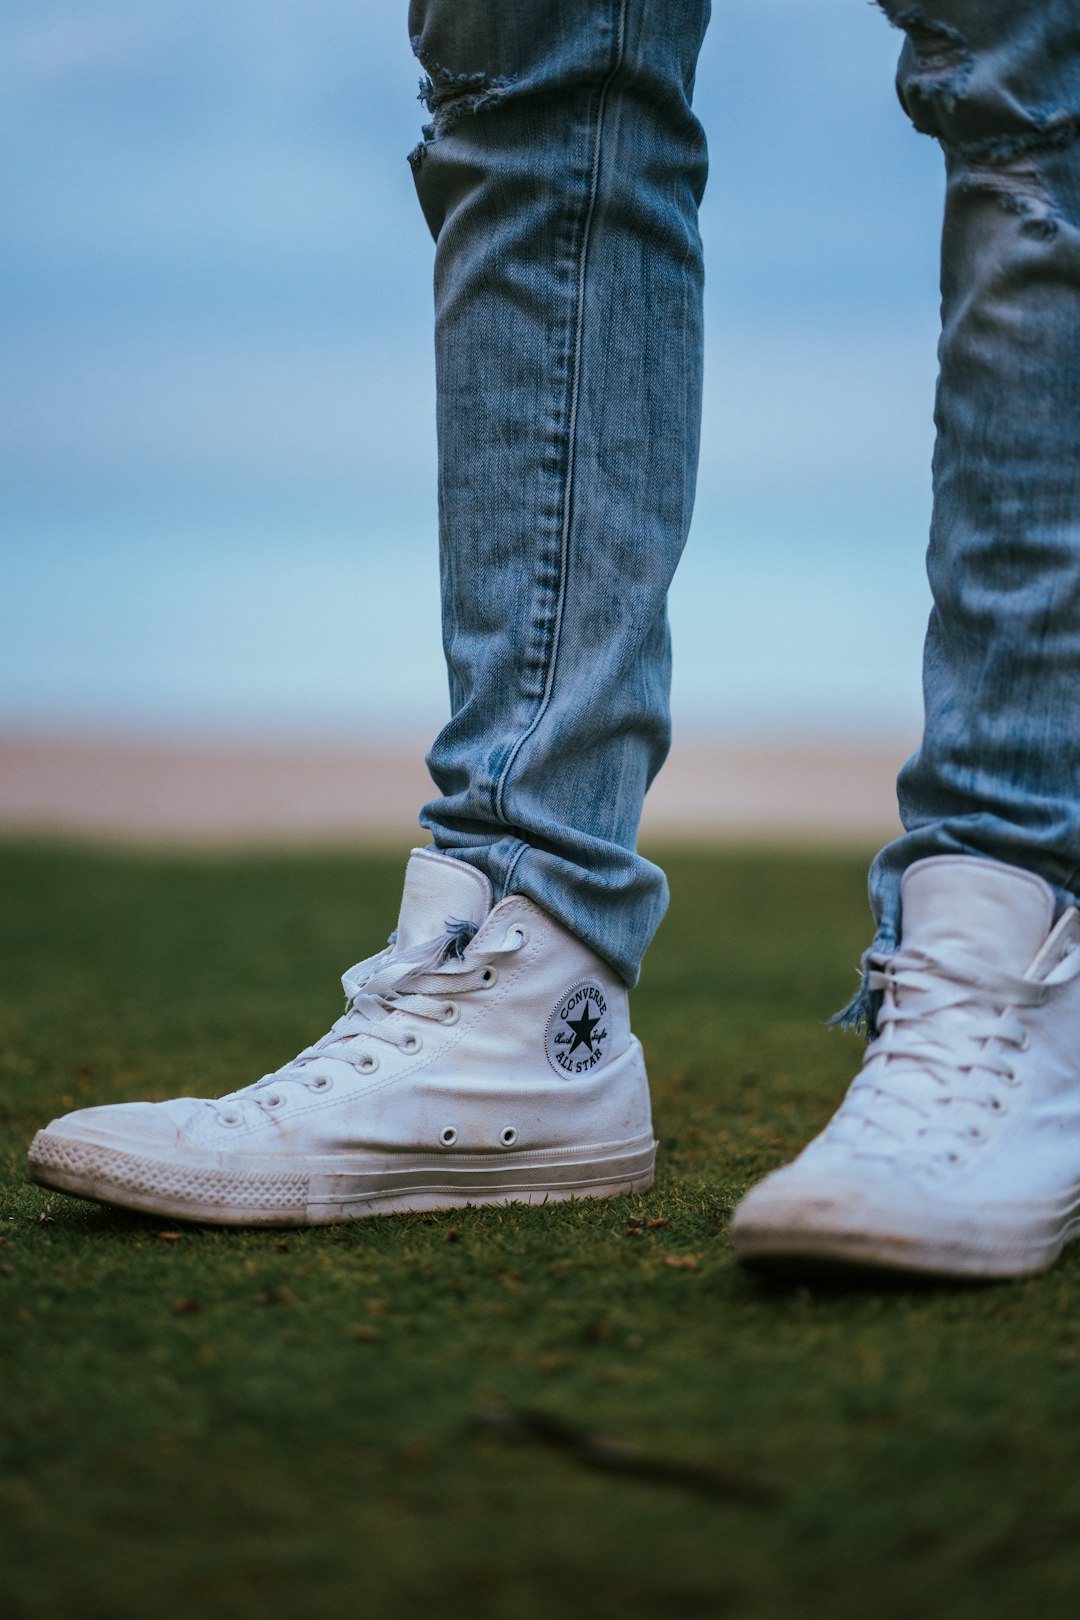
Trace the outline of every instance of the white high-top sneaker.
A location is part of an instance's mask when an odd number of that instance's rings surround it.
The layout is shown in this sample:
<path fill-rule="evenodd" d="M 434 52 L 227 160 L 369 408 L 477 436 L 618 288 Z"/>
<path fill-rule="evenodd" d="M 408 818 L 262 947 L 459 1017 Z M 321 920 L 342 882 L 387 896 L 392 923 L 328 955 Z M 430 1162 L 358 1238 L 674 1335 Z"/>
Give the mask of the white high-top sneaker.
<path fill-rule="evenodd" d="M 345 973 L 347 1010 L 323 1038 L 274 1073 L 223 1098 L 123 1104 L 79 1110 L 54 1121 L 34 1138 L 29 1157 L 31 1178 L 47 1187 L 108 1203 L 189 1220 L 239 1225 L 328 1223 L 387 1212 L 603 1196 L 646 1190 L 652 1183 L 655 1149 L 642 1051 L 630 1030 L 626 990 L 602 961 L 527 898 L 512 895 L 493 907 L 489 881 L 471 866 L 430 851 L 414 851 L 409 862 L 396 938 L 390 948 Z"/>
<path fill-rule="evenodd" d="M 1051 930 L 1054 906 L 1051 889 L 1038 876 L 983 858 L 940 856 L 918 862 L 905 873 L 902 890 L 902 941 L 895 955 L 874 964 L 869 986 L 883 994 L 875 1038 L 868 1047 L 864 1066 L 830 1124 L 793 1163 L 769 1176 L 738 1205 L 731 1228 L 736 1252 L 746 1262 L 839 1261 L 955 1276 L 1015 1277 L 1047 1269 L 1080 1226 L 1080 914 L 1070 908 Z"/>

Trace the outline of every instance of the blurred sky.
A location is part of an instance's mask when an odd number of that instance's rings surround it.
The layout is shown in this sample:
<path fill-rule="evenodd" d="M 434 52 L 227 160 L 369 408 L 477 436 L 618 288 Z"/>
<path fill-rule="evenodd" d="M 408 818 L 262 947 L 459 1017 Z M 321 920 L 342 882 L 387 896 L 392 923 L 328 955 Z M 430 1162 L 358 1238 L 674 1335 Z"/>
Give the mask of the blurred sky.
<path fill-rule="evenodd" d="M 261 738 L 427 732 L 446 709 L 437 612 L 430 245 L 405 161 L 421 122 L 402 0 L 334 0 L 7 0 L 0 14 L 0 725 L 7 729 L 249 732 Z M 866 0 L 716 0 L 696 101 L 709 135 L 713 168 L 702 219 L 708 257 L 706 414 L 697 518 L 673 599 L 676 723 L 683 728 L 772 734 L 912 729 L 920 716 L 918 656 L 928 603 L 922 563 L 928 518 L 941 175 L 936 149 L 908 129 L 891 87 L 899 37 Z"/>

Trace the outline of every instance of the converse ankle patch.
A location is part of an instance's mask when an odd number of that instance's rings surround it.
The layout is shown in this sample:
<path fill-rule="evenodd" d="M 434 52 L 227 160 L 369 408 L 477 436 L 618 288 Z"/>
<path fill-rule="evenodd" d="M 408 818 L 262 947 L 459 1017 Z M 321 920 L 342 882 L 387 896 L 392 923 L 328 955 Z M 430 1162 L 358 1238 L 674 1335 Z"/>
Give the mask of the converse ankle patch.
<path fill-rule="evenodd" d="M 556 1072 L 571 1077 L 593 1072 L 602 1066 L 608 1054 L 610 1039 L 607 1018 L 607 1003 L 601 987 L 593 981 L 583 981 L 575 986 L 557 1003 L 548 1020 L 545 1035 L 545 1049 L 549 1061 Z"/>

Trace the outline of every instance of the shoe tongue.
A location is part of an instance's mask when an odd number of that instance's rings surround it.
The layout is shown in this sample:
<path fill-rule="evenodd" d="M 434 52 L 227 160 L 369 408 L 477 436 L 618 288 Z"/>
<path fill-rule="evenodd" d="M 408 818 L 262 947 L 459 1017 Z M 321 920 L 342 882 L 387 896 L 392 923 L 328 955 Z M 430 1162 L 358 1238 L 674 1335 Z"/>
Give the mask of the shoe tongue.
<path fill-rule="evenodd" d="M 445 935 L 450 922 L 469 922 L 479 927 L 492 908 L 493 896 L 488 878 L 465 862 L 427 850 L 413 850 L 407 866 L 403 894 L 397 927 L 396 950 L 402 951 Z"/>
<path fill-rule="evenodd" d="M 1050 887 L 1037 875 L 981 857 L 941 856 L 920 861 L 908 869 L 902 882 L 902 944 L 935 952 L 947 948 L 956 949 L 1021 977 L 1027 970 L 1047 937 L 1053 921 L 1054 901 Z"/>

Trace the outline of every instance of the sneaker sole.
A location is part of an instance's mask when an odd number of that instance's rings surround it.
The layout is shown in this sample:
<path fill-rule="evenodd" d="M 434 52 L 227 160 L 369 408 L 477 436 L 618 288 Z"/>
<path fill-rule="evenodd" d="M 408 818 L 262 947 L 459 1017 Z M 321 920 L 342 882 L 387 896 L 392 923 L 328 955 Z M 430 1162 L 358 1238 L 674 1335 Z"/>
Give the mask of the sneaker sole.
<path fill-rule="evenodd" d="M 650 1136 L 631 1141 L 491 1160 L 487 1156 L 425 1157 L 398 1164 L 386 1156 L 329 1156 L 292 1161 L 251 1159 L 244 1167 L 224 1167 L 211 1161 L 160 1160 L 44 1130 L 36 1135 L 29 1151 L 29 1178 L 43 1187 L 106 1204 L 196 1222 L 238 1226 L 328 1224 L 383 1214 L 515 1203 L 538 1204 L 584 1198 L 606 1198 L 647 1191 L 653 1185 L 656 1143 Z"/>
<path fill-rule="evenodd" d="M 801 1264 L 885 1270 L 940 1277 L 1002 1279 L 1040 1274 L 1053 1266 L 1068 1243 L 1080 1236 L 1080 1209 L 1074 1207 L 1057 1221 L 1044 1223 L 1044 1230 L 1023 1235 L 1015 1231 L 973 1230 L 968 1238 L 927 1233 L 883 1233 L 870 1230 L 813 1228 L 798 1224 L 793 1216 L 788 1223 L 732 1224 L 731 1236 L 737 1260 L 750 1266 L 796 1268 Z"/>

